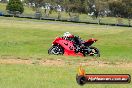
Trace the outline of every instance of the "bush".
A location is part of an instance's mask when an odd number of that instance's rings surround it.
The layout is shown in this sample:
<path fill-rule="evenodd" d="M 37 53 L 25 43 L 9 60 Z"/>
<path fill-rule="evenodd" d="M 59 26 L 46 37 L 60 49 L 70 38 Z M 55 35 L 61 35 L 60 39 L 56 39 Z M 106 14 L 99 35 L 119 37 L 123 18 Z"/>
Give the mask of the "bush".
<path fill-rule="evenodd" d="M 15 15 L 19 12 L 21 14 L 22 14 L 24 10 L 23 3 L 19 0 L 9 0 L 9 2 L 6 7 L 6 11 L 7 10 L 9 11 L 7 12 Z"/>

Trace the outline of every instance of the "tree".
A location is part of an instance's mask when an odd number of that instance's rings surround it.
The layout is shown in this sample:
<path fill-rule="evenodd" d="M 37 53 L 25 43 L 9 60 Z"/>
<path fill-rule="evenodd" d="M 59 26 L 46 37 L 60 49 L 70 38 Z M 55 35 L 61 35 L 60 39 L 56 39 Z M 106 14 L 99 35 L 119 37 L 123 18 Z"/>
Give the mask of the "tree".
<path fill-rule="evenodd" d="M 51 0 L 25 0 L 25 3 L 28 4 L 33 9 L 33 11 L 35 11 L 36 13 L 41 13 L 42 14 L 42 10 L 44 10 L 44 13 L 46 17 L 49 16 L 50 13 L 50 4 L 48 2 L 50 2 Z M 42 9 L 43 8 L 43 9 Z"/>
<path fill-rule="evenodd" d="M 124 17 L 128 19 L 128 24 L 130 27 L 131 23 L 131 21 L 130 23 L 132 16 L 132 0 L 122 0 L 123 3 L 125 3 L 125 9 L 124 13 L 125 11 Z"/>
<path fill-rule="evenodd" d="M 92 17 L 97 19 L 97 17 L 107 15 L 105 13 L 107 9 L 108 11 L 108 5 L 106 0 L 105 1 L 103 0 L 88 0 L 88 11 L 89 15 L 92 15 Z"/>
<path fill-rule="evenodd" d="M 36 10 L 45 4 L 44 3 L 45 0 L 25 0 L 25 3 L 29 4 L 30 2 L 30 6 L 34 9 L 32 10 Z"/>
<path fill-rule="evenodd" d="M 110 1 L 109 4 L 109 8 L 111 12 L 112 16 L 119 17 L 128 18 L 128 23 L 130 27 L 130 20 L 132 17 L 132 0 L 120 0 L 118 1 Z"/>
<path fill-rule="evenodd" d="M 25 11 L 24 10 L 23 3 L 19 0 L 9 0 L 9 2 L 6 7 L 6 11 L 7 9 L 9 13 L 14 15 L 21 14 Z"/>
<path fill-rule="evenodd" d="M 78 21 L 79 19 L 79 14 L 82 13 L 83 13 L 84 9 L 83 11 L 82 0 L 65 0 L 64 7 L 66 11 L 69 15 L 70 16 L 70 20 L 74 21 Z M 85 0 L 83 0 L 83 1 L 84 1 Z"/>

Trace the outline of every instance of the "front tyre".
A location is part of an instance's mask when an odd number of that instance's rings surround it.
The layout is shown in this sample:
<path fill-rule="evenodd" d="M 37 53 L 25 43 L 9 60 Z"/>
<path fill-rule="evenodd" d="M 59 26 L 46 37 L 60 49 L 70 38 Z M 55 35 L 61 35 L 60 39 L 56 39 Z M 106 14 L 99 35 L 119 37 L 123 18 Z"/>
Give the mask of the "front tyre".
<path fill-rule="evenodd" d="M 91 47 L 93 46 L 89 47 L 91 49 L 89 55 L 92 56 L 100 57 L 100 51 L 95 47 Z"/>
<path fill-rule="evenodd" d="M 51 54 L 56 55 L 63 55 L 64 53 L 64 51 L 62 47 L 57 45 L 53 45 L 48 51 L 48 54 L 51 55 Z"/>

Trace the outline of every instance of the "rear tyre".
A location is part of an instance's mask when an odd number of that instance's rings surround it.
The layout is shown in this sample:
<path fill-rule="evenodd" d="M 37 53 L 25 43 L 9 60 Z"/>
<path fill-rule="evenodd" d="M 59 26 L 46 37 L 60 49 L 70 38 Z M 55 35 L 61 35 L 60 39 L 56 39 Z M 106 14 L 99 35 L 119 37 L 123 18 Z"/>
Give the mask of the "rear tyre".
<path fill-rule="evenodd" d="M 93 46 L 89 47 L 91 50 L 89 55 L 92 56 L 100 57 L 100 51 L 95 47 L 91 47 Z"/>
<path fill-rule="evenodd" d="M 48 54 L 51 55 L 51 54 L 54 55 L 63 55 L 64 53 L 64 51 L 62 47 L 57 45 L 54 45 L 48 50 Z"/>

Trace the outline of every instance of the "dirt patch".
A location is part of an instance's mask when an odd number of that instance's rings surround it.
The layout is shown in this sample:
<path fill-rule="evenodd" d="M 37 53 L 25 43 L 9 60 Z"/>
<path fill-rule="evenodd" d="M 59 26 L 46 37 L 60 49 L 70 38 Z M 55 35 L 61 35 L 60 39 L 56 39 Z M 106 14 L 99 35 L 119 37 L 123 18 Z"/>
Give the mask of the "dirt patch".
<path fill-rule="evenodd" d="M 28 59 L 30 60 L 26 59 L 25 60 L 21 59 L 0 59 L 0 64 L 29 64 L 27 65 L 35 64 L 49 66 L 60 66 L 71 65 L 75 65 L 80 66 L 78 65 L 86 66 L 90 66 L 105 67 L 119 67 L 123 68 L 121 67 L 128 68 L 126 67 L 131 68 L 132 68 L 132 63 L 118 62 L 114 63 L 102 61 L 91 60 L 90 62 L 90 60 L 88 61 L 83 62 L 74 64 L 69 64 L 65 62 L 65 61 L 60 59 L 54 60 L 34 60 Z"/>
<path fill-rule="evenodd" d="M 47 66 L 52 65 L 57 66 L 61 66 L 65 65 L 65 62 L 63 60 L 57 59 L 59 60 L 44 60 L 40 61 L 40 64 L 45 65 L 49 65 Z"/>
<path fill-rule="evenodd" d="M 0 59 L 0 64 L 32 64 L 32 61 L 31 60 L 27 60 L 15 59 Z"/>
<path fill-rule="evenodd" d="M 96 61 L 91 60 L 93 61 L 88 61 L 80 63 L 78 64 L 85 66 L 91 66 L 104 67 L 119 67 L 124 68 L 122 67 L 127 68 L 132 68 L 132 63 L 120 62 L 115 62 L 115 63 L 103 61 L 98 61 L 94 60 Z"/>
<path fill-rule="evenodd" d="M 43 65 L 52 66 L 50 65 L 60 66 L 65 65 L 65 62 L 59 59 L 57 60 L 30 60 L 24 59 L 26 60 L 20 59 L 0 59 L 0 64 L 30 64 L 28 65 L 32 64 L 36 64 Z"/>

